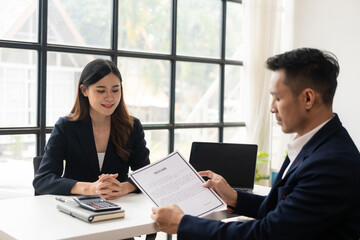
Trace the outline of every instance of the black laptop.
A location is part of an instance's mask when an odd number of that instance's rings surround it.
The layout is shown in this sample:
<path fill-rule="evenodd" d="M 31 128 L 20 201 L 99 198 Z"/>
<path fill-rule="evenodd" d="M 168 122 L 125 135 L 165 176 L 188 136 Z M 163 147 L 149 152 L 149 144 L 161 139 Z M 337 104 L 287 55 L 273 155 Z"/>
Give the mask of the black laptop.
<path fill-rule="evenodd" d="M 231 187 L 251 192 L 253 190 L 257 155 L 257 145 L 253 144 L 223 143 L 199 142 L 193 142 L 190 155 L 189 162 L 197 171 L 210 170 L 223 176 Z"/>

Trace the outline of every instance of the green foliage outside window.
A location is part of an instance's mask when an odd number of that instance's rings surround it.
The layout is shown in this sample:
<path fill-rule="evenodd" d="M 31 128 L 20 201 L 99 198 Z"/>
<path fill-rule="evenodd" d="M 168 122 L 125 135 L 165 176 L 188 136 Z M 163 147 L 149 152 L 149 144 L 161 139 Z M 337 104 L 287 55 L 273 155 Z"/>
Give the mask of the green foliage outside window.
<path fill-rule="evenodd" d="M 255 172 L 255 183 L 257 183 L 261 180 L 268 180 L 270 179 L 269 166 L 269 154 L 266 152 L 259 151 L 257 155 L 256 169 Z"/>

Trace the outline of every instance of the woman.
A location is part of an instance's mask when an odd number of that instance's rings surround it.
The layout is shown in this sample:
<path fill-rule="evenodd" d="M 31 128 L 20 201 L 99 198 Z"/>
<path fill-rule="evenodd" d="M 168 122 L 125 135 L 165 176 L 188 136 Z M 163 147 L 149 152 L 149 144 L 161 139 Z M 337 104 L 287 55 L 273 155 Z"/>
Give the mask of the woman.
<path fill-rule="evenodd" d="M 130 116 L 126 107 L 123 96 L 122 79 L 120 73 L 115 64 L 108 60 L 96 59 L 86 65 L 80 77 L 76 100 L 73 108 L 68 116 L 60 118 L 55 125 L 50 138 L 45 148 L 45 153 L 39 169 L 36 174 L 33 183 L 36 194 L 49 194 L 68 195 L 72 194 L 99 195 L 107 199 L 113 199 L 138 190 L 128 177 L 129 167 L 135 170 L 149 164 L 149 151 L 146 147 L 142 125 L 138 119 Z"/>

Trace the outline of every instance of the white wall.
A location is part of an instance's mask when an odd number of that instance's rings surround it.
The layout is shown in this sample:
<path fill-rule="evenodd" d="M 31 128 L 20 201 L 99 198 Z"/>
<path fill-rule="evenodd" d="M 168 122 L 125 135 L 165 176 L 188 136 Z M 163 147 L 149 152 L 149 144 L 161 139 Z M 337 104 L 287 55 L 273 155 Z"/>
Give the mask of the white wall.
<path fill-rule="evenodd" d="M 338 58 L 340 66 L 340 74 L 338 80 L 338 86 L 334 101 L 334 112 L 338 113 L 343 124 L 349 132 L 358 148 L 360 148 L 360 0 L 291 0 L 294 8 L 293 11 L 294 17 L 293 21 L 292 38 L 294 48 L 303 47 L 313 47 L 333 52 Z"/>

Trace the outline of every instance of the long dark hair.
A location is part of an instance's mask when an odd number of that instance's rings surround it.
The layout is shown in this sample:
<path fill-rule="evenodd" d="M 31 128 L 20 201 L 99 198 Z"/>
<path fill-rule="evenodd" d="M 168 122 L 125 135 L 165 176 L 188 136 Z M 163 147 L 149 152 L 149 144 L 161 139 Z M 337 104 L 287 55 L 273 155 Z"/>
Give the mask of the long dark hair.
<path fill-rule="evenodd" d="M 75 102 L 70 114 L 67 117 L 72 121 L 81 121 L 89 115 L 90 104 L 88 98 L 83 95 L 81 87 L 87 89 L 91 85 L 97 82 L 107 75 L 112 73 L 119 78 L 121 87 L 121 99 L 119 104 L 111 116 L 111 133 L 110 131 L 111 138 L 115 146 L 117 155 L 125 161 L 128 161 L 130 151 L 126 147 L 127 141 L 133 128 L 133 118 L 130 116 L 124 100 L 123 94 L 122 79 L 120 72 L 115 64 L 108 60 L 100 59 L 96 59 L 86 65 L 82 72 L 79 80 L 77 94 Z"/>

